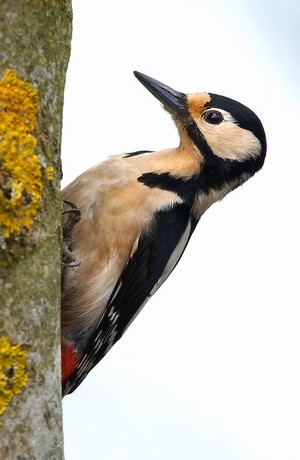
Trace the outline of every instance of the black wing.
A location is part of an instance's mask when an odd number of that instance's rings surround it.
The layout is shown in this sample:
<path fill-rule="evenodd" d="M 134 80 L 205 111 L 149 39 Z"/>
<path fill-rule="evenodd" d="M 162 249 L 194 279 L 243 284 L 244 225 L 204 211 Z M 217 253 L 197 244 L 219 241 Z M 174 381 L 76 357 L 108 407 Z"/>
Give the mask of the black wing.
<path fill-rule="evenodd" d="M 86 376 L 89 371 L 100 361 L 109 350 L 120 338 L 151 295 L 152 291 L 155 291 L 171 272 L 179 260 L 186 245 L 195 227 L 196 223 L 191 215 L 191 209 L 183 203 L 165 211 L 161 211 L 156 214 L 147 231 L 141 235 L 136 250 L 130 259 L 119 280 L 111 296 L 104 314 L 89 338 L 83 357 L 76 370 L 67 381 L 63 390 L 64 394 L 73 392 Z"/>

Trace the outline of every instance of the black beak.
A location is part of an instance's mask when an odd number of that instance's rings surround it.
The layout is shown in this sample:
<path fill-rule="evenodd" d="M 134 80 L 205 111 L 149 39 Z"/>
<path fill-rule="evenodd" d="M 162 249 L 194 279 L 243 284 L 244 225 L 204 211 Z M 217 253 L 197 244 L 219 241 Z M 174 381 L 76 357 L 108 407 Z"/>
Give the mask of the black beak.
<path fill-rule="evenodd" d="M 185 94 L 177 91 L 162 83 L 144 74 L 137 71 L 132 72 L 140 82 L 161 102 L 174 113 L 178 114 L 181 117 L 186 117 L 189 115 L 187 103 L 187 98 Z"/>

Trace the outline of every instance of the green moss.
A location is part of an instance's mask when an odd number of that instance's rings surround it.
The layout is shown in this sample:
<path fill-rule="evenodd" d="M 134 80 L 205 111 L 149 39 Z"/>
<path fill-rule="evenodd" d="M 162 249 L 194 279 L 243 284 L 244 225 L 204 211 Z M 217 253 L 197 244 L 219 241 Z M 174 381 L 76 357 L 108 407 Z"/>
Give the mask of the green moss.
<path fill-rule="evenodd" d="M 5 338 L 0 338 L 0 416 L 5 412 L 14 395 L 20 394 L 22 392 L 22 388 L 26 386 L 28 380 L 28 376 L 26 372 L 27 364 L 27 353 L 22 349 L 20 345 L 13 345 Z M 2 424 L 0 420 L 0 426 Z"/>

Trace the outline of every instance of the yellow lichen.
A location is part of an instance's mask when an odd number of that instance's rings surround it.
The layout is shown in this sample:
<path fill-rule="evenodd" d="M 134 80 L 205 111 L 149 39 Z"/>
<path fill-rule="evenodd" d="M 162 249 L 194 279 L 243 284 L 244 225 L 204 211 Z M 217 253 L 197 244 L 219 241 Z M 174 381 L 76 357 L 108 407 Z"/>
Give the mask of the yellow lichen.
<path fill-rule="evenodd" d="M 20 394 L 22 392 L 22 388 L 27 385 L 28 377 L 26 372 L 27 362 L 27 353 L 22 349 L 20 345 L 13 345 L 5 338 L 0 338 L 0 416 L 4 413 L 11 401 L 14 395 Z M 0 425 L 2 424 L 0 420 Z"/>
<path fill-rule="evenodd" d="M 19 235 L 24 229 L 30 229 L 33 223 L 33 218 L 37 213 L 42 191 L 42 168 L 39 160 L 35 153 L 37 140 L 32 133 L 35 127 L 38 110 L 38 92 L 31 84 L 20 80 L 12 70 L 6 70 L 5 76 L 0 83 L 0 231 L 5 239 L 11 236 Z"/>
<path fill-rule="evenodd" d="M 54 167 L 52 166 L 48 166 L 50 167 L 46 167 L 44 173 L 45 171 L 46 179 L 49 181 L 51 181 L 53 177 L 54 169 Z"/>

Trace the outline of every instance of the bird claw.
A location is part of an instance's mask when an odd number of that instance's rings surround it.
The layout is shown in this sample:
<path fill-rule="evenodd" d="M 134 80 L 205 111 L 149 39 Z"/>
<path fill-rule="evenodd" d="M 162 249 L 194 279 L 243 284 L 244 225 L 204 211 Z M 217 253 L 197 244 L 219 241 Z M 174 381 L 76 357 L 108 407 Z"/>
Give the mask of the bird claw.
<path fill-rule="evenodd" d="M 66 267 L 76 267 L 80 265 L 81 263 L 80 259 L 75 257 L 74 255 L 67 247 L 63 247 L 63 265 Z"/>
<path fill-rule="evenodd" d="M 78 222 L 80 219 L 81 213 L 77 206 L 72 202 L 68 200 L 63 200 L 63 202 L 69 206 L 70 206 L 70 209 L 67 210 L 62 213 L 63 215 L 69 213 L 69 214 L 73 214 L 78 217 L 79 217 Z"/>
<path fill-rule="evenodd" d="M 79 266 L 81 262 L 80 259 L 75 256 L 72 251 L 72 244 L 73 240 L 72 236 L 72 232 L 76 224 L 80 221 L 81 217 L 81 213 L 77 206 L 72 202 L 68 200 L 63 200 L 65 204 L 71 207 L 62 213 L 64 215 L 68 214 L 68 218 L 66 222 L 64 222 L 63 227 L 63 238 L 62 257 L 63 265 L 69 267 L 74 267 Z"/>

